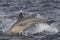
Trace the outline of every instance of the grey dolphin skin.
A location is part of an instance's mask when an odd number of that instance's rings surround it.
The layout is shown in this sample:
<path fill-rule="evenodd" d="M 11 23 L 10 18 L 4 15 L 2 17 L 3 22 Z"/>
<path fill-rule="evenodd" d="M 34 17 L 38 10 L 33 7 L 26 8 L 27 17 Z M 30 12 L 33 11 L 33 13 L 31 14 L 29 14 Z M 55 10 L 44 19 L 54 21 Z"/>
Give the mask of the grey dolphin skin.
<path fill-rule="evenodd" d="M 47 19 L 35 18 L 24 18 L 22 14 L 23 13 L 20 13 L 17 21 L 16 20 L 16 24 L 15 22 L 11 27 L 12 28 L 8 28 L 10 29 L 6 32 L 13 34 L 16 34 L 25 30 L 31 26 L 31 24 L 38 23 L 47 23 L 49 21 Z"/>

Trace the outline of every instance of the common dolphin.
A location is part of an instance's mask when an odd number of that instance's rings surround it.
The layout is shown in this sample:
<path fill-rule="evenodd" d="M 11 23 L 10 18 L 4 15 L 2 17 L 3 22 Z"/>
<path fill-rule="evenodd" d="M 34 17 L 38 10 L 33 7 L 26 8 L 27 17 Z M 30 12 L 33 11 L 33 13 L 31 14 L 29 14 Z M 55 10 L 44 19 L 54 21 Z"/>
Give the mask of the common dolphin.
<path fill-rule="evenodd" d="M 37 18 L 24 18 L 22 14 L 23 13 L 20 13 L 17 21 L 11 26 L 7 32 L 7 33 L 16 34 L 20 32 L 24 31 L 29 28 L 32 24 L 37 23 L 49 23 L 47 19 Z"/>

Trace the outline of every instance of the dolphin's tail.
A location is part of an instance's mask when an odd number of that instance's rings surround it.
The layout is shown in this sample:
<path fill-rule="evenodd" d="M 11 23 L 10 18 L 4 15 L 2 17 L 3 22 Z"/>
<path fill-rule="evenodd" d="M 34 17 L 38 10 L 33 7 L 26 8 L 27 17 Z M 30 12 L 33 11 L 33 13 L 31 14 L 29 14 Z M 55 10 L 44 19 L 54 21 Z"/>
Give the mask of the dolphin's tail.
<path fill-rule="evenodd" d="M 52 21 L 47 21 L 47 22 L 49 25 L 53 23 L 53 22 L 57 22 L 54 20 L 50 20 Z"/>

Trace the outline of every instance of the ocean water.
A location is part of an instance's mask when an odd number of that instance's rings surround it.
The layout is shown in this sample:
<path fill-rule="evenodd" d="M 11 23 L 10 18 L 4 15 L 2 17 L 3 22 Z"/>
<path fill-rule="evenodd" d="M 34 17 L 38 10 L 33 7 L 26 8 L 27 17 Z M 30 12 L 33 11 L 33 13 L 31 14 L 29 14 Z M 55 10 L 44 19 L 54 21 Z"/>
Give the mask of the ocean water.
<path fill-rule="evenodd" d="M 8 31 L 5 29 L 9 29 L 7 28 L 12 24 L 10 23 L 14 23 L 14 21 L 16 21 L 18 17 L 20 11 L 22 10 L 23 14 L 24 17 L 27 18 L 35 18 L 33 17 L 43 18 L 50 20 L 54 20 L 57 21 L 51 24 L 52 25 L 53 25 L 60 31 L 60 0 L 0 0 L 0 31 L 4 31 L 2 32 Z M 10 37 L 12 36 L 8 36 L 4 34 L 1 32 L 0 33 L 0 40 L 60 40 L 60 32 L 59 32 L 56 34 L 50 35 L 46 35 L 40 36 L 42 35 L 37 34 L 34 36 L 33 34 L 33 37 L 26 37 L 22 36 L 18 37 L 14 36 Z M 37 17 L 37 15 L 38 15 L 38 16 Z M 43 17 L 41 17 L 41 16 L 42 16 Z M 33 28 L 34 28 L 34 27 L 33 26 Z"/>

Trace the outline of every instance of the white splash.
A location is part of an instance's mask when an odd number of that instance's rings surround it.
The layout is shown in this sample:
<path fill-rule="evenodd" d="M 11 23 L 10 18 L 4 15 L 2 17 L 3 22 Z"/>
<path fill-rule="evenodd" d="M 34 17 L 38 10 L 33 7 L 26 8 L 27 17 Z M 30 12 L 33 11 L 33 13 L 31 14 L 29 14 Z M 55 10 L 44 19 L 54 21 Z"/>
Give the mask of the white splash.
<path fill-rule="evenodd" d="M 57 28 L 47 24 L 48 23 L 40 23 L 36 24 L 36 26 L 29 29 L 24 32 L 24 35 L 28 36 L 27 35 L 31 34 L 40 33 L 46 31 L 50 33 L 50 34 L 54 34 L 58 32 L 59 30 Z M 29 33 L 30 34 L 28 34 L 28 33 Z"/>
<path fill-rule="evenodd" d="M 36 33 L 39 32 L 47 31 L 53 33 L 57 33 L 58 31 L 59 30 L 55 27 L 51 27 L 53 26 L 46 24 L 48 23 L 41 23 L 36 25 L 37 27 L 35 30 Z"/>
<path fill-rule="evenodd" d="M 3 28 L 3 33 L 7 32 L 11 27 L 14 23 L 16 23 L 17 20 L 13 21 L 10 25 L 9 23 L 9 27 L 7 26 L 4 30 Z M 7 21 L 9 20 L 8 18 Z M 11 21 L 11 20 L 10 19 L 10 21 Z"/>

